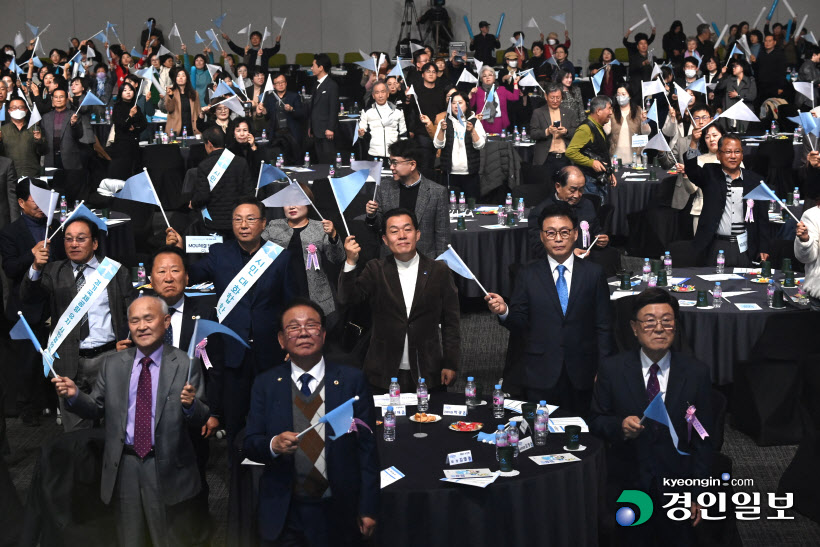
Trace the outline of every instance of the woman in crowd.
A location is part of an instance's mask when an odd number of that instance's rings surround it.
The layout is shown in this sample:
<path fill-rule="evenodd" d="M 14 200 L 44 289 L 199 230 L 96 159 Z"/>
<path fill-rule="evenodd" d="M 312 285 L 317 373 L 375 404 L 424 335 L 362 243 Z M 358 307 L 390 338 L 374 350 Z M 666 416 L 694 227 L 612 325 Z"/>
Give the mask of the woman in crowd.
<path fill-rule="evenodd" d="M 508 102 L 518 101 L 520 97 L 517 79 L 513 83 L 513 92 L 508 91 L 504 86 L 497 86 L 495 72 L 492 67 L 484 66 L 480 73 L 480 84 L 478 88 L 473 88 L 470 92 L 470 105 L 473 110 L 482 114 L 481 121 L 484 130 L 488 133 L 499 134 L 502 129 L 507 129 L 510 125 L 507 109 Z M 491 97 L 487 97 L 491 89 L 495 91 Z"/>
<path fill-rule="evenodd" d="M 751 63 L 755 63 L 756 59 L 759 54 L 762 47 L 763 39 L 763 34 L 758 30 L 756 29 L 749 32 L 748 37 L 749 48 L 751 55 L 748 61 Z"/>
<path fill-rule="evenodd" d="M 560 70 L 556 70 L 553 74 L 553 81 L 561 84 L 563 97 L 562 104 L 575 111 L 578 120 L 584 120 L 586 117 L 582 94 L 579 86 L 573 83 L 574 77 L 573 73 Z"/>
<path fill-rule="evenodd" d="M 497 85 L 503 86 L 511 95 L 514 92 L 517 81 L 520 77 L 522 70 L 522 66 L 526 64 L 529 60 L 521 62 L 519 55 L 515 52 L 506 52 L 504 56 L 505 67 L 499 70 L 497 76 Z M 526 103 L 527 97 L 524 91 L 520 90 L 521 100 L 506 103 L 506 111 L 510 126 L 516 126 L 523 125 L 523 109 Z"/>
<path fill-rule="evenodd" d="M 570 73 L 575 74 L 575 68 L 568 58 L 568 49 L 563 45 L 559 45 L 554 48 L 553 58 L 556 63 L 554 70 L 563 70 Z"/>
<path fill-rule="evenodd" d="M 346 259 L 343 244 L 331 220 L 315 221 L 308 218 L 309 206 L 303 205 L 283 207 L 285 218 L 270 221 L 262 234 L 262 238 L 267 241 L 272 241 L 290 251 L 290 275 L 298 296 L 308 298 L 317 303 L 323 310 L 327 318 L 327 331 L 332 332 L 339 323 L 339 316 L 334 299 L 334 286 L 329 279 L 326 261 L 339 266 Z M 315 202 L 312 190 L 305 183 L 297 182 L 308 197 Z"/>
<path fill-rule="evenodd" d="M 816 91 L 818 83 L 820 83 L 820 47 L 812 44 L 806 44 L 804 49 L 805 53 L 805 59 L 799 69 L 799 79 L 803 82 L 812 82 Z M 809 109 L 813 107 L 812 101 L 801 94 L 796 94 L 795 101 L 799 106 L 807 106 Z"/>
<path fill-rule="evenodd" d="M 116 76 L 109 72 L 106 66 L 101 64 L 97 64 L 94 70 L 94 78 L 91 84 L 91 90 L 105 105 L 109 104 L 114 93 L 114 82 Z M 102 110 L 106 107 L 96 107 Z"/>
<path fill-rule="evenodd" d="M 625 67 L 619 63 L 614 65 L 615 55 L 613 50 L 609 48 L 604 48 L 601 53 L 597 62 L 593 63 L 589 66 L 589 72 L 590 76 L 594 76 L 601 70 L 606 70 L 601 83 L 601 88 L 599 93 L 611 97 L 613 97 L 618 86 L 624 82 L 624 77 L 626 73 Z"/>
<path fill-rule="evenodd" d="M 701 71 L 707 85 L 716 84 L 721 76 L 719 64 L 717 58 L 713 55 L 708 55 L 701 61 Z M 709 104 L 714 104 L 716 96 L 714 88 L 711 89 L 707 86 L 708 100 Z"/>
<path fill-rule="evenodd" d="M 248 164 L 249 170 L 254 179 L 258 177 L 262 162 L 265 158 L 263 151 L 259 149 L 251 130 L 251 124 L 248 118 L 242 117 L 236 117 L 229 123 L 228 134 L 232 135 L 231 144 L 226 138 L 226 146 L 231 152 L 235 154 L 235 159 L 242 159 Z"/>
<path fill-rule="evenodd" d="M 229 130 L 231 119 L 233 114 L 229 108 L 224 104 L 217 104 L 223 99 L 219 98 L 214 98 L 210 104 L 201 110 L 196 122 L 196 129 L 200 134 L 209 128 L 215 126 L 220 128 L 225 135 L 225 142 L 227 147 L 230 147 L 234 140 L 233 132 Z"/>
<path fill-rule="evenodd" d="M 448 187 L 458 186 L 464 192 L 466 197 L 480 198 L 480 179 L 479 175 L 480 163 L 480 149 L 484 147 L 486 140 L 486 135 L 481 123 L 477 122 L 482 118 L 469 110 L 466 97 L 460 93 L 455 93 L 452 97 L 449 111 L 447 117 L 439 122 L 433 141 L 435 148 L 442 150 L 440 161 L 441 170 L 448 176 Z"/>
<path fill-rule="evenodd" d="M 724 111 L 738 102 L 742 99 L 747 104 L 752 104 L 757 97 L 757 87 L 754 77 L 747 74 L 749 66 L 744 60 L 734 60 L 721 69 L 721 76 L 716 88 L 716 94 L 725 94 L 721 106 Z M 732 130 L 744 134 L 749 122 L 730 119 L 726 121 Z"/>
<path fill-rule="evenodd" d="M 109 168 L 109 178 L 127 179 L 139 170 L 139 135 L 147 126 L 146 117 L 137 105 L 137 89 L 129 82 L 125 82 L 122 87 L 119 94 L 119 100 L 114 104 L 111 121 L 114 128 L 114 141 L 108 151 L 112 161 Z"/>
<path fill-rule="evenodd" d="M 374 104 L 361 115 L 359 130 L 359 137 L 363 137 L 368 131 L 371 135 L 368 153 L 371 158 L 378 158 L 387 159 L 389 146 L 407 133 L 407 127 L 403 112 L 394 105 L 388 101 L 389 91 L 385 82 L 377 82 L 372 89 Z"/>
<path fill-rule="evenodd" d="M 610 155 L 616 155 L 626 163 L 631 163 L 632 153 L 636 150 L 632 146 L 632 137 L 636 135 L 648 135 L 651 127 L 645 122 L 646 115 L 641 106 L 634 101 L 628 86 L 622 85 L 617 88 L 615 98 L 616 103 L 613 107 L 613 115 L 609 122 L 610 148 Z"/>
<path fill-rule="evenodd" d="M 555 54 L 555 48 L 559 45 L 558 38 L 558 34 L 554 32 L 550 32 L 545 43 L 544 54 L 544 59 L 549 59 Z M 564 32 L 565 41 L 562 45 L 568 50 L 571 44 L 571 43 L 567 29 Z M 544 42 L 543 33 L 541 36 L 541 41 Z"/>
<path fill-rule="evenodd" d="M 548 62 L 544 54 L 545 50 L 543 42 L 537 41 L 532 44 L 531 49 L 531 56 L 525 64 L 524 69 L 528 70 L 532 69 L 534 77 L 540 82 L 549 80 L 552 70 L 553 65 Z"/>
<path fill-rule="evenodd" d="M 681 20 L 675 20 L 671 25 L 669 31 L 664 34 L 662 44 L 667 60 L 677 67 L 682 62 L 684 52 L 686 49 L 686 36 L 683 31 Z"/>
<path fill-rule="evenodd" d="M 712 124 L 707 127 L 705 131 L 699 130 L 694 130 L 692 138 L 698 142 L 698 147 L 701 153 L 697 160 L 700 167 L 709 163 L 720 163 L 717 157 L 718 143 L 724 132 L 717 124 Z M 699 217 L 701 213 L 703 204 L 703 191 L 685 176 L 683 178 L 683 185 L 685 189 L 690 195 L 695 194 L 691 212 L 693 223 L 693 231 L 697 232 Z"/>
<path fill-rule="evenodd" d="M 205 101 L 205 92 L 212 79 L 206 65 L 214 63 L 213 56 L 211 50 L 207 47 L 203 50 L 203 54 L 197 54 L 194 58 L 194 65 L 192 68 L 187 52 L 187 47 L 183 44 L 182 47 L 185 71 L 189 74 L 189 80 L 192 86 L 196 91 L 200 107 L 204 107 L 207 103 Z M 207 59 L 204 54 L 208 55 Z"/>
<path fill-rule="evenodd" d="M 176 134 L 180 134 L 183 128 L 192 128 L 195 134 L 201 133 L 193 123 L 200 118 L 201 111 L 199 95 L 192 87 L 186 70 L 176 66 L 171 72 L 171 77 L 174 82 L 173 86 L 167 89 L 165 99 L 160 103 L 161 107 L 168 115 L 166 125 L 166 132 L 173 130 Z"/>

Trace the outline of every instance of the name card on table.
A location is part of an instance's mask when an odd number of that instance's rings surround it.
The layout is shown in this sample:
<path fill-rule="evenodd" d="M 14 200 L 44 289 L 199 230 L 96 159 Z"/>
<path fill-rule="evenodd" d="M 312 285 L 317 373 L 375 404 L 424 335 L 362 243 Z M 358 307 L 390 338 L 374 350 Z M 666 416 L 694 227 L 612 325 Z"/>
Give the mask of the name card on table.
<path fill-rule="evenodd" d="M 467 416 L 467 405 L 456 405 L 444 404 L 443 411 L 443 415 L 448 416 Z"/>
<path fill-rule="evenodd" d="M 210 246 L 216 243 L 223 243 L 223 237 L 219 235 L 210 235 L 206 236 L 185 236 L 186 248 L 186 253 L 208 253 Z"/>
<path fill-rule="evenodd" d="M 380 476 L 380 488 L 384 488 L 406 476 L 401 472 L 394 466 L 388 468 L 381 471 Z"/>
<path fill-rule="evenodd" d="M 402 393 L 400 396 L 400 404 L 403 405 L 418 406 L 418 399 L 416 393 Z M 383 395 L 373 395 L 374 406 L 379 407 L 385 407 L 390 405 L 390 397 L 388 393 Z M 428 395 L 428 401 L 431 399 L 430 395 Z"/>
<path fill-rule="evenodd" d="M 393 407 L 393 411 L 395 416 L 406 416 L 406 406 L 404 405 L 394 405 Z M 383 406 L 385 407 L 382 407 L 382 416 L 384 416 L 387 411 L 387 406 Z"/>
<path fill-rule="evenodd" d="M 633 135 L 631 138 L 631 144 L 632 148 L 638 148 L 645 147 L 648 143 L 649 139 L 648 135 Z"/>
<path fill-rule="evenodd" d="M 473 461 L 472 455 L 470 449 L 465 451 L 457 452 L 448 454 L 447 458 L 449 465 L 457 465 L 465 463 L 468 463 Z"/>
<path fill-rule="evenodd" d="M 518 444 L 519 452 L 520 454 L 527 450 L 533 447 L 533 441 L 531 436 L 525 438 L 520 440 Z"/>

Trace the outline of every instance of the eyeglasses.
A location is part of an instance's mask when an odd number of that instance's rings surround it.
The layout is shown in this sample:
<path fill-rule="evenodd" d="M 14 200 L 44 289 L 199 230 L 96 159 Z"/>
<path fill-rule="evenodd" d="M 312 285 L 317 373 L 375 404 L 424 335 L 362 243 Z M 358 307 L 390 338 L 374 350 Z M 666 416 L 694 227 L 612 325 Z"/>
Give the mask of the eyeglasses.
<path fill-rule="evenodd" d="M 556 231 L 554 230 L 542 230 L 545 236 L 548 240 L 552 240 L 556 239 L 556 236 L 560 234 L 561 239 L 566 239 L 571 235 L 574 230 L 566 229 Z"/>
<path fill-rule="evenodd" d="M 284 328 L 287 337 L 291 339 L 296 338 L 300 335 L 302 331 L 306 332 L 310 336 L 314 337 L 319 335 L 322 329 L 321 325 L 313 324 L 303 326 L 299 325 L 290 325 Z"/>
<path fill-rule="evenodd" d="M 711 120 L 711 117 L 708 115 L 704 115 L 706 116 L 694 116 L 693 119 L 695 121 L 707 121 Z"/>
<path fill-rule="evenodd" d="M 644 331 L 648 332 L 656 330 L 657 326 L 660 324 L 663 330 L 673 330 L 675 327 L 675 320 L 666 318 L 660 320 L 652 318 L 654 319 L 640 320 L 634 320 L 639 323 L 640 323 Z"/>
<path fill-rule="evenodd" d="M 392 159 L 388 162 L 391 167 L 403 163 L 408 163 L 416 160 L 392 160 Z"/>
<path fill-rule="evenodd" d="M 260 218 L 252 217 L 242 218 L 236 217 L 232 219 L 234 225 L 241 225 L 246 222 L 250 226 L 252 226 L 259 222 Z"/>
<path fill-rule="evenodd" d="M 71 237 L 66 237 L 64 238 L 64 242 L 68 244 L 72 244 L 75 242 L 81 245 L 83 244 L 90 239 L 88 236 L 83 236 L 75 238 Z"/>

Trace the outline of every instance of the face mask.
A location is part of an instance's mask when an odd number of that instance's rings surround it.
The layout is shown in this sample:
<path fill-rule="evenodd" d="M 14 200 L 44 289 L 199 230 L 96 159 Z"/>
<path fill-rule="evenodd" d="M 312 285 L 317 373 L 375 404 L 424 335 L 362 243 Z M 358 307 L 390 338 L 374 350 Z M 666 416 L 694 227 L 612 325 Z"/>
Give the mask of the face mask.
<path fill-rule="evenodd" d="M 12 118 L 16 120 L 20 120 L 26 117 L 26 112 L 22 110 L 14 110 L 9 113 Z"/>
<path fill-rule="evenodd" d="M 684 71 L 686 77 L 687 77 L 691 78 L 696 76 L 697 72 L 697 71 L 692 69 L 688 69 Z"/>
<path fill-rule="evenodd" d="M 518 63 L 517 61 L 509 61 L 508 63 L 511 68 L 516 68 Z"/>
<path fill-rule="evenodd" d="M 101 81 L 105 80 L 106 78 L 106 74 L 104 73 L 97 73 L 96 76 L 97 79 Z"/>
<path fill-rule="evenodd" d="M 630 100 L 631 99 L 627 96 L 617 96 L 616 99 L 619 105 L 621 106 L 625 106 L 629 104 Z"/>
<path fill-rule="evenodd" d="M 555 45 L 557 42 L 557 40 L 553 39 L 548 39 L 548 44 L 551 45 Z"/>

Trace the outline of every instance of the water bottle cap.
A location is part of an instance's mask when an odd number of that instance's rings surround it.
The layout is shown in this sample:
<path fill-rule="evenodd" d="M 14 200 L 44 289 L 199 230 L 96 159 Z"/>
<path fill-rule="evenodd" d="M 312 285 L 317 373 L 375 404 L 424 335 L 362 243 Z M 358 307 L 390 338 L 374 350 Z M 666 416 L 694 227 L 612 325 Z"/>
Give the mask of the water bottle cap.
<path fill-rule="evenodd" d="M 649 258 L 644 258 L 645 263 L 646 262 L 649 262 Z"/>
<path fill-rule="evenodd" d="M 719 282 L 720 281 L 716 282 L 716 287 L 718 287 L 722 284 Z"/>
<path fill-rule="evenodd" d="M 542 415 L 544 414 L 544 410 L 543 409 L 539 409 L 538 411 L 537 409 L 537 413 L 538 415 Z"/>
<path fill-rule="evenodd" d="M 398 381 L 397 377 L 391 377 L 391 382 L 396 382 Z"/>
<path fill-rule="evenodd" d="M 387 409 L 387 411 L 393 412 L 394 409 L 393 406 L 388 406 Z"/>
<path fill-rule="evenodd" d="M 724 253 L 724 251 L 723 250 L 719 250 L 719 253 Z"/>
<path fill-rule="evenodd" d="M 667 251 L 666 250 L 665 255 L 670 255 L 670 253 L 671 252 Z"/>
<path fill-rule="evenodd" d="M 423 378 L 419 378 L 419 383 L 425 383 L 425 379 Z"/>
<path fill-rule="evenodd" d="M 540 406 L 546 406 L 546 400 L 542 400 L 540 401 L 539 402 Z"/>
<path fill-rule="evenodd" d="M 140 266 L 144 266 L 144 263 L 143 262 L 139 262 L 138 265 Z"/>
<path fill-rule="evenodd" d="M 468 382 L 470 382 L 474 381 L 474 377 L 472 376 L 468 376 L 467 379 Z"/>
<path fill-rule="evenodd" d="M 500 424 L 497 427 L 498 431 L 503 431 L 505 427 L 504 425 Z"/>
<path fill-rule="evenodd" d="M 496 384 L 495 387 L 496 390 L 500 390 L 501 388 L 501 384 Z"/>

